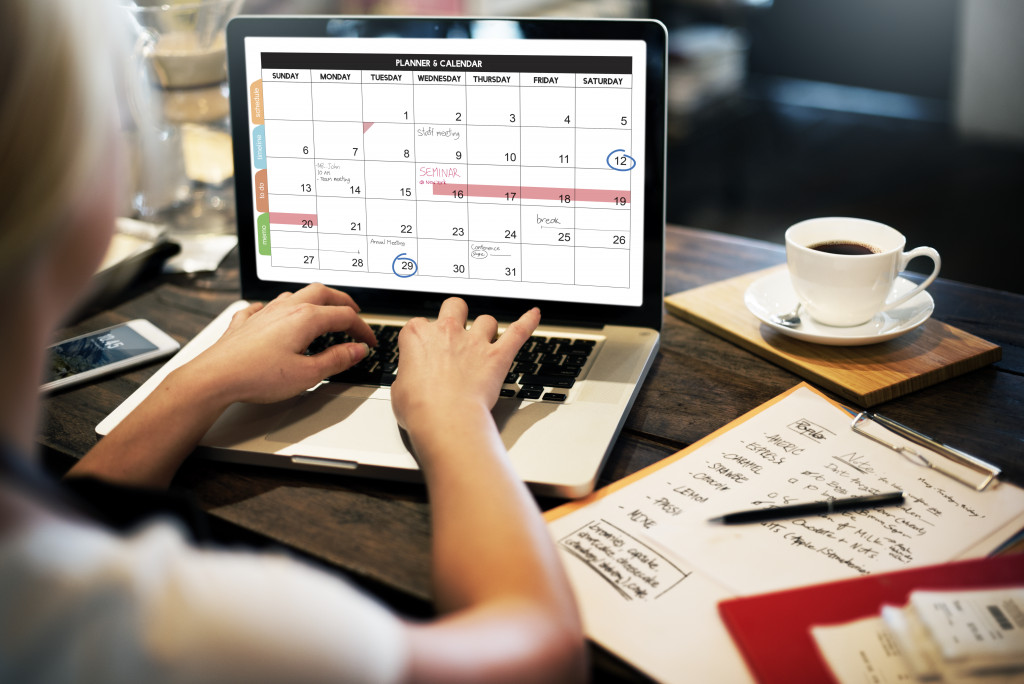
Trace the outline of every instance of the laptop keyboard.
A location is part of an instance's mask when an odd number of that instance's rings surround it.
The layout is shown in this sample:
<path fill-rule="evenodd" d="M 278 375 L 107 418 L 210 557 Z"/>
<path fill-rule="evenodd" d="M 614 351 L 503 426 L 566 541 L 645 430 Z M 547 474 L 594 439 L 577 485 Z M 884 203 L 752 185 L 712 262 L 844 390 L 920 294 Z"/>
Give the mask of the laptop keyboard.
<path fill-rule="evenodd" d="M 566 401 L 569 391 L 583 375 L 597 341 L 583 338 L 551 337 L 536 335 L 529 338 L 519 350 L 507 374 L 500 392 L 501 397 L 561 402 Z M 327 382 L 340 382 L 364 385 L 389 386 L 395 381 L 398 362 L 398 336 L 401 326 L 370 325 L 378 341 L 378 346 L 370 349 L 369 355 L 359 363 L 343 372 L 327 378 Z M 315 339 L 306 351 L 308 355 L 318 353 L 331 345 L 354 341 L 347 333 L 328 333 Z"/>

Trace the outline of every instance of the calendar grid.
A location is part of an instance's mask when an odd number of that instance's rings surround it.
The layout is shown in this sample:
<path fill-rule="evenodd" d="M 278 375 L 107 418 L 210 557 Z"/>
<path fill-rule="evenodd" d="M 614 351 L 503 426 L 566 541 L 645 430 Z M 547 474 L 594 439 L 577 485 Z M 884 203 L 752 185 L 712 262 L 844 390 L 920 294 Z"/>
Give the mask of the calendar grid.
<path fill-rule="evenodd" d="M 338 54 L 315 55 L 318 69 L 288 64 L 288 54 L 264 53 L 263 99 L 269 208 L 259 219 L 269 226 L 267 254 L 273 267 L 469 279 L 628 288 L 631 281 L 632 217 L 633 119 L 632 85 L 628 69 L 596 75 L 585 67 L 598 57 L 563 57 L 578 72 L 562 68 L 477 72 L 471 70 L 395 67 L 355 68 L 366 55 L 345 55 L 350 71 L 335 70 Z M 289 100 L 290 87 L 306 79 L 308 106 L 303 109 Z M 491 100 L 513 103 L 502 125 Z M 553 125 L 559 101 L 568 104 L 562 126 Z M 623 112 L 617 128 L 610 112 Z M 504 55 L 503 65 L 511 65 L 516 58 Z M 390 56 L 392 63 L 401 64 L 403 57 Z"/>

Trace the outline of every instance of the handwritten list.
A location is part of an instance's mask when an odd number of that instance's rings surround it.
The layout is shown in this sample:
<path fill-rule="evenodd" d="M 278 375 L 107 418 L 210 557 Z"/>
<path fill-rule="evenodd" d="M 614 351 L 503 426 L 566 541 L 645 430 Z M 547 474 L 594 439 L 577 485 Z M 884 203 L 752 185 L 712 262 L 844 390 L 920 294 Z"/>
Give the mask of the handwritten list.
<path fill-rule="evenodd" d="M 726 598 L 982 555 L 993 550 L 1024 525 L 1024 491 L 1007 483 L 981 493 L 913 462 L 849 429 L 852 416 L 803 384 L 686 450 L 580 502 L 572 502 L 548 514 L 549 524 L 577 593 L 589 636 L 662 681 L 752 681 L 718 615 L 716 604 Z M 734 511 L 904 490 L 904 505 L 732 526 L 709 523 L 709 519 Z"/>

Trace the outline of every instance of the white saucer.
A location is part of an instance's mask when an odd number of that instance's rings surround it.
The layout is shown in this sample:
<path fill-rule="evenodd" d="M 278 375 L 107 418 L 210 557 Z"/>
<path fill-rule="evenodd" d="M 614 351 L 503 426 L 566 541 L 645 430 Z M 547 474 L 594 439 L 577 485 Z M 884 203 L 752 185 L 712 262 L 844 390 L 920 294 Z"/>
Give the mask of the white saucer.
<path fill-rule="evenodd" d="M 748 287 L 744 299 L 746 307 L 759 319 L 774 330 L 791 337 L 819 344 L 837 346 L 853 346 L 880 343 L 907 333 L 925 322 L 931 315 L 934 309 L 934 301 L 926 291 L 922 291 L 897 308 L 876 314 L 870 321 L 861 325 L 849 327 L 834 327 L 818 323 L 805 314 L 801 315 L 801 324 L 796 328 L 788 328 L 773 321 L 771 317 L 790 312 L 796 307 L 797 299 L 786 268 L 758 279 Z M 916 283 L 898 276 L 894 286 L 897 294 L 905 293 L 916 287 Z"/>

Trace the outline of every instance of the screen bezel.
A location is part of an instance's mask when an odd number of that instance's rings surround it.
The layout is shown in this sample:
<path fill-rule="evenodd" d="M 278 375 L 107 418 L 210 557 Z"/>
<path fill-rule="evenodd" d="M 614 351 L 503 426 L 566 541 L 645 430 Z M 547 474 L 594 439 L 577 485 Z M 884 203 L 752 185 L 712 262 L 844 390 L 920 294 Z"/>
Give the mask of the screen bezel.
<path fill-rule="evenodd" d="M 625 306 L 547 301 L 539 302 L 511 297 L 463 296 L 472 311 L 490 313 L 500 320 L 512 320 L 533 305 L 540 304 L 546 322 L 588 326 L 597 324 L 634 325 L 660 330 L 663 316 L 664 274 L 666 90 L 667 31 L 662 23 L 652 20 L 617 20 L 349 17 L 235 17 L 226 28 L 232 129 L 246 133 L 233 135 L 238 235 L 242 298 L 264 301 L 296 288 L 296 283 L 261 280 L 256 271 L 256 245 L 253 237 L 254 209 L 250 171 L 252 163 L 248 127 L 248 82 L 245 74 L 245 37 L 398 37 L 443 39 L 453 34 L 471 37 L 478 22 L 495 22 L 512 24 L 505 33 L 522 35 L 522 39 L 599 40 L 643 40 L 646 45 L 646 108 L 644 240 L 642 306 Z M 449 293 L 372 289 L 342 286 L 368 312 L 404 315 L 433 315 Z"/>

